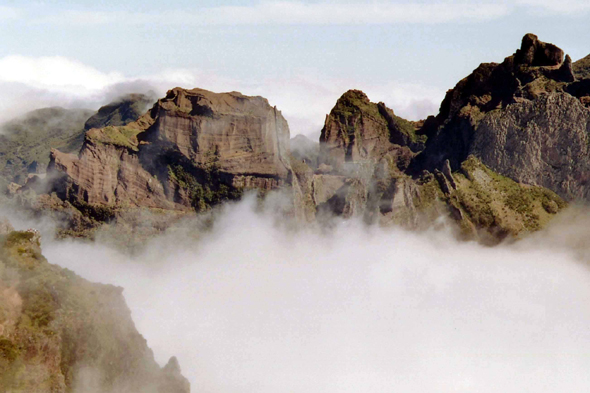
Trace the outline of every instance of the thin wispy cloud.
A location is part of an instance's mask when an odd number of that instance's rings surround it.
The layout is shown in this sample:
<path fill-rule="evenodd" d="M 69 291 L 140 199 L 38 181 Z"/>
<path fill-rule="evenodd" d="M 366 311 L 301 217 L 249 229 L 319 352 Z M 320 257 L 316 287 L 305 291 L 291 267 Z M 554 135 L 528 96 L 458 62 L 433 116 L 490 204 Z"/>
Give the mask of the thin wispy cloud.
<path fill-rule="evenodd" d="M 584 16 L 590 12 L 590 3 L 586 0 L 564 0 L 560 1 L 550 0 L 516 0 L 515 3 L 521 6 L 530 7 L 532 11 L 536 13 L 572 16 Z"/>
<path fill-rule="evenodd" d="M 22 14 L 21 10 L 18 9 L 13 7 L 3 6 L 0 5 L 0 20 L 3 20 L 18 19 Z"/>
<path fill-rule="evenodd" d="M 94 11 L 70 10 L 34 19 L 35 23 L 43 23 L 60 24 L 64 22 L 86 25 L 103 25 L 121 23 L 139 25 L 177 25 L 175 24 L 205 26 L 228 25 L 351 25 L 408 24 L 438 24 L 462 21 L 471 22 L 494 19 L 504 16 L 510 11 L 506 5 L 491 3 L 476 4 L 467 2 L 459 3 L 452 2 L 436 3 L 393 3 L 379 2 L 366 4 L 352 3 L 341 4 L 333 3 L 309 3 L 285 1 L 276 2 L 263 2 L 246 6 L 222 6 L 188 10 L 170 10 L 162 12 L 139 13 L 122 11 Z"/>
<path fill-rule="evenodd" d="M 402 117 L 417 120 L 436 113 L 444 92 L 438 89 L 418 84 L 401 83 L 394 80 L 378 83 L 364 83 L 357 80 L 332 78 L 303 72 L 291 76 L 243 80 L 187 68 L 166 69 L 154 74 L 127 76 L 117 72 L 106 73 L 88 65 L 69 58 L 56 56 L 49 57 L 8 56 L 0 59 L 0 122 L 5 121 L 31 110 L 54 105 L 94 108 L 113 99 L 112 92 L 116 90 L 120 94 L 153 90 L 160 96 L 173 87 L 193 88 L 198 87 L 220 92 L 225 91 L 240 91 L 245 94 L 264 96 L 281 110 L 289 122 L 292 134 L 315 134 L 321 130 L 325 116 L 331 109 L 341 94 L 352 88 L 362 89 L 374 102 L 383 101 Z"/>

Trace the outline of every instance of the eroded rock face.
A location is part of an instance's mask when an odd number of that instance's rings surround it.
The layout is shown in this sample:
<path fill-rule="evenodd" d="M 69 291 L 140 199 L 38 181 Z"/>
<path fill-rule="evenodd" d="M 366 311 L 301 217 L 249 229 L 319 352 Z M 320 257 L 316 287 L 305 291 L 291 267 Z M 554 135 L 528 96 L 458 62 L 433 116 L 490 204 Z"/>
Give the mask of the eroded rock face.
<path fill-rule="evenodd" d="M 526 34 L 522 40 L 521 48 L 514 55 L 515 63 L 530 66 L 556 66 L 561 64 L 563 60 L 564 54 L 563 50 L 552 44 L 539 41 L 537 36 L 533 34 Z"/>
<path fill-rule="evenodd" d="M 330 114 L 326 117 L 326 121 L 320 137 L 320 153 L 319 162 L 340 169 L 344 167 L 346 163 L 353 163 L 363 161 L 374 161 L 393 151 L 398 155 L 409 157 L 413 155 L 412 149 L 419 150 L 421 146 L 420 138 L 416 135 L 413 125 L 407 121 L 398 117 L 382 103 L 377 104 L 370 102 L 369 98 L 362 92 L 358 90 L 348 90 L 337 102 Z"/>
<path fill-rule="evenodd" d="M 413 229 L 424 229 L 436 224 L 442 216 L 454 224 L 458 235 L 467 239 L 478 239 L 483 242 L 493 244 L 506 237 L 514 237 L 538 229 L 565 206 L 564 201 L 548 189 L 522 185 L 491 170 L 474 156 L 464 159 L 454 171 L 448 159 L 438 168 L 415 175 L 411 170 L 410 164 L 421 145 L 412 141 L 424 137 L 419 133 L 409 134 L 401 132 L 392 123 L 401 121 L 384 104 L 372 104 L 361 91 L 349 91 L 342 96 L 328 117 L 322 134 L 323 144 L 319 167 L 313 168 L 294 156 L 292 167 L 301 190 L 297 203 L 305 208 L 306 218 L 313 216 L 321 221 L 334 217 L 360 217 L 367 222 L 383 225 L 399 225 Z M 567 121 L 567 112 L 561 112 L 554 122 Z M 542 113 L 545 109 L 538 107 L 531 110 L 531 114 Z M 465 82 L 476 87 L 478 78 Z M 450 106 L 449 112 L 463 109 Z M 479 70 L 485 75 L 489 70 L 483 67 Z M 489 87 L 500 89 L 505 87 L 490 84 Z M 459 103 L 462 99 L 459 93 L 454 99 Z M 563 93 L 580 106 L 575 98 Z M 423 123 L 427 125 L 436 119 L 430 119 Z M 472 146 L 474 142 L 470 141 L 464 146 Z M 490 141 L 481 141 L 484 147 Z M 543 142 L 553 145 L 550 139 Z M 503 113 L 498 110 L 489 113 Z"/>
<path fill-rule="evenodd" d="M 590 161 L 589 157 L 590 111 L 581 104 L 579 100 L 566 93 L 552 93 L 531 101 L 525 101 L 508 106 L 505 110 L 489 113 L 479 125 L 469 152 L 478 157 L 488 166 L 494 170 L 522 183 L 538 185 L 551 189 L 564 198 L 569 200 L 590 199 Z"/>
<path fill-rule="evenodd" d="M 426 126 L 424 132 L 429 138 L 426 148 L 412 164 L 413 173 L 417 174 L 424 169 L 430 170 L 441 169 L 444 162 L 448 159 L 452 169 L 457 170 L 470 153 L 481 159 L 483 163 L 501 174 L 526 183 L 545 186 L 567 199 L 587 198 L 585 172 L 588 165 L 586 138 L 589 112 L 584 106 L 585 86 L 579 81 L 575 81 L 571 59 L 554 45 L 542 42 L 534 35 L 528 34 L 523 38 L 521 48 L 500 64 L 490 63 L 481 65 L 469 76 L 458 83 L 455 88 L 447 93 L 437 117 Z"/>
<path fill-rule="evenodd" d="M 84 145 L 77 157 L 53 150 L 50 166 L 58 180 L 54 189 L 64 198 L 75 199 L 90 204 L 141 206 L 171 209 L 202 209 L 221 200 L 236 198 L 243 190 L 252 189 L 272 190 L 288 183 L 290 175 L 289 152 L 289 131 L 287 123 L 278 110 L 270 106 L 267 100 L 261 97 L 248 97 L 236 92 L 226 93 L 214 93 L 200 89 L 187 90 L 176 88 L 169 91 L 166 97 L 160 100 L 138 121 L 119 127 L 110 127 L 89 130 Z"/>

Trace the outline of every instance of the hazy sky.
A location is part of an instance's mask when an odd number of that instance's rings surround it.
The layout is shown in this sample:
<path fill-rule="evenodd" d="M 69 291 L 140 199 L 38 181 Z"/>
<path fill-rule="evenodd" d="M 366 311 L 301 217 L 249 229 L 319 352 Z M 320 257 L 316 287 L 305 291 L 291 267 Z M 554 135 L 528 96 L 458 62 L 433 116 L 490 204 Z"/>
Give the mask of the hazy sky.
<path fill-rule="evenodd" d="M 22 1 L 0 0 L 0 102 L 0 121 L 31 106 L 61 103 L 72 106 L 72 98 L 93 99 L 91 106 L 101 101 L 101 95 L 110 85 L 139 79 L 149 81 L 160 94 L 176 85 L 221 90 L 239 90 L 245 94 L 265 96 L 282 110 L 290 122 L 293 134 L 311 132 L 320 127 L 326 114 L 340 95 L 349 88 L 361 88 L 375 101 L 383 100 L 402 116 L 417 119 L 435 112 L 445 91 L 484 61 L 500 61 L 515 51 L 524 33 L 535 32 L 542 40 L 558 44 L 575 60 L 590 53 L 589 28 L 590 2 L 585 0 L 445 1 L 255 1 L 202 1 L 180 0 L 165 2 L 152 0 L 112 1 Z"/>

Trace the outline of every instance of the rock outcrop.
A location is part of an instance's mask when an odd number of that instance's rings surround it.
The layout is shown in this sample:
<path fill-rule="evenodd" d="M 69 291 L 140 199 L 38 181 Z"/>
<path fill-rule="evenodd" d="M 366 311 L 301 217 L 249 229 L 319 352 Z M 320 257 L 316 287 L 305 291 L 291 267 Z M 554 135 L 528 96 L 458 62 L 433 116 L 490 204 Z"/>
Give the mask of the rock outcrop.
<path fill-rule="evenodd" d="M 138 392 L 169 393 L 190 393 L 190 384 L 181 374 L 176 359 L 171 359 L 168 365 L 161 369 L 154 360 L 153 355 L 144 338 L 137 332 L 122 294 L 122 288 L 107 285 L 90 283 L 70 271 L 48 263 L 41 253 L 38 233 L 34 229 L 23 232 L 5 231 L 0 232 L 0 323 L 0 392 L 47 392 L 64 393 L 74 391 L 132 393 Z"/>
<path fill-rule="evenodd" d="M 412 163 L 412 171 L 416 175 L 425 169 L 431 171 L 442 168 L 445 161 L 449 160 L 452 170 L 457 170 L 469 155 L 473 155 L 494 171 L 524 183 L 547 187 L 568 200 L 587 199 L 589 195 L 585 172 L 590 164 L 587 143 L 590 112 L 584 105 L 585 88 L 575 79 L 571 58 L 554 45 L 541 42 L 533 34 L 528 34 L 523 38 L 521 48 L 500 64 L 490 63 L 480 65 L 471 75 L 461 81 L 447 93 L 438 116 L 427 121 L 422 132 L 429 137 L 425 150 Z"/>
<path fill-rule="evenodd" d="M 261 97 L 248 97 L 236 92 L 219 94 L 200 89 L 187 90 L 176 88 L 169 91 L 166 97 L 160 100 L 139 120 L 123 126 L 88 130 L 82 149 L 77 156 L 64 154 L 56 150 L 52 151 L 50 169 L 53 175 L 59 179 L 53 188 L 61 198 L 78 203 L 116 207 L 127 206 L 188 210 L 202 210 L 222 200 L 236 198 L 246 189 L 272 190 L 289 183 L 291 171 L 289 161 L 289 131 L 287 123 L 278 110 L 270 106 L 267 100 Z"/>
<path fill-rule="evenodd" d="M 396 224 L 415 229 L 430 227 L 442 216 L 457 224 L 456 228 L 460 236 L 489 243 L 494 243 L 507 237 L 515 237 L 538 229 L 565 206 L 564 201 L 548 189 L 520 184 L 489 169 L 476 157 L 470 156 L 463 160 L 459 168 L 454 171 L 447 159 L 439 168 L 412 176 L 411 161 L 418 159 L 425 137 L 413 129 L 400 133 L 399 124 L 410 124 L 404 120 L 396 117 L 382 104 L 372 104 L 363 92 L 349 91 L 341 97 L 327 119 L 322 136 L 321 165 L 315 169 L 293 156 L 292 167 L 303 193 L 298 201 L 304 207 L 308 218 L 321 220 L 327 217 L 363 217 L 366 221 L 386 225 Z"/>
<path fill-rule="evenodd" d="M 420 136 L 416 135 L 414 127 L 410 122 L 398 117 L 382 103 L 373 104 L 361 90 L 348 90 L 337 102 L 335 106 L 327 117 L 320 138 L 320 164 L 330 165 L 339 169 L 343 168 L 347 162 L 356 162 L 368 160 L 377 160 L 395 150 L 394 154 L 408 157 L 412 155 L 412 151 L 419 151 L 422 146 Z"/>
<path fill-rule="evenodd" d="M 293 152 L 289 151 L 289 128 L 278 110 L 261 97 L 248 97 L 236 92 L 219 94 L 200 89 L 173 89 L 137 121 L 87 130 L 82 149 L 76 157 L 53 149 L 49 167 L 55 196 L 43 199 L 56 206 L 72 206 L 98 222 L 111 220 L 132 209 L 143 208 L 185 213 L 200 212 L 220 202 L 239 198 L 245 190 L 287 190 L 294 203 L 292 215 L 310 221 L 336 216 L 344 217 L 359 216 L 371 222 L 403 224 L 412 228 L 429 226 L 441 215 L 451 218 L 467 236 L 498 238 L 535 230 L 565 206 L 564 200 L 590 199 L 588 180 L 588 133 L 590 129 L 590 79 L 584 79 L 584 60 L 575 63 L 559 48 L 527 33 L 517 51 L 502 62 L 482 64 L 447 93 L 437 116 L 413 123 L 399 117 L 383 103 L 372 103 L 364 93 L 355 89 L 344 93 L 326 118 L 318 146 L 302 138 L 292 140 Z M 116 111 L 103 109 L 100 118 L 114 120 Z"/>
<path fill-rule="evenodd" d="M 567 200 L 590 200 L 590 111 L 581 104 L 579 100 L 566 93 L 551 93 L 534 100 L 528 100 L 510 105 L 504 110 L 490 113 L 480 122 L 468 152 L 478 157 L 490 168 L 521 183 L 543 186 L 554 191 Z"/>

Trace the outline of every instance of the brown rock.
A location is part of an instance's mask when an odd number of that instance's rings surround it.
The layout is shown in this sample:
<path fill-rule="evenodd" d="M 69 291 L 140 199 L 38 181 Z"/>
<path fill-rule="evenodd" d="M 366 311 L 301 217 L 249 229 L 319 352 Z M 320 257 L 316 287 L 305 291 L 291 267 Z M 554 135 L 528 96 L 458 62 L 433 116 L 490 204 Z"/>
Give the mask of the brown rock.
<path fill-rule="evenodd" d="M 560 65 L 563 60 L 564 54 L 563 50 L 552 44 L 539 41 L 537 36 L 529 33 L 523 37 L 521 47 L 515 54 L 515 63 L 530 66 L 553 66 Z"/>
<path fill-rule="evenodd" d="M 81 201 L 91 204 L 152 207 L 174 209 L 204 208 L 218 201 L 238 195 L 241 190 L 255 188 L 267 190 L 277 188 L 287 181 L 291 170 L 288 158 L 289 129 L 287 123 L 278 110 L 270 106 L 267 100 L 261 97 L 248 97 L 236 92 L 226 93 L 214 93 L 200 89 L 187 90 L 176 88 L 169 91 L 166 97 L 158 101 L 151 110 L 137 121 L 124 126 L 89 130 L 79 156 L 67 155 L 53 149 L 50 167 L 53 176 L 60 179 L 54 183 L 54 190 L 64 199 Z"/>
<path fill-rule="evenodd" d="M 382 103 L 376 104 L 371 102 L 363 92 L 358 90 L 349 90 L 339 99 L 327 118 L 320 137 L 320 155 L 319 162 L 333 166 L 338 170 L 342 170 L 346 163 L 358 163 L 368 161 L 375 162 L 391 152 L 400 155 L 411 157 L 413 154 L 411 148 L 420 149 L 420 144 L 411 123 L 398 117 Z"/>

